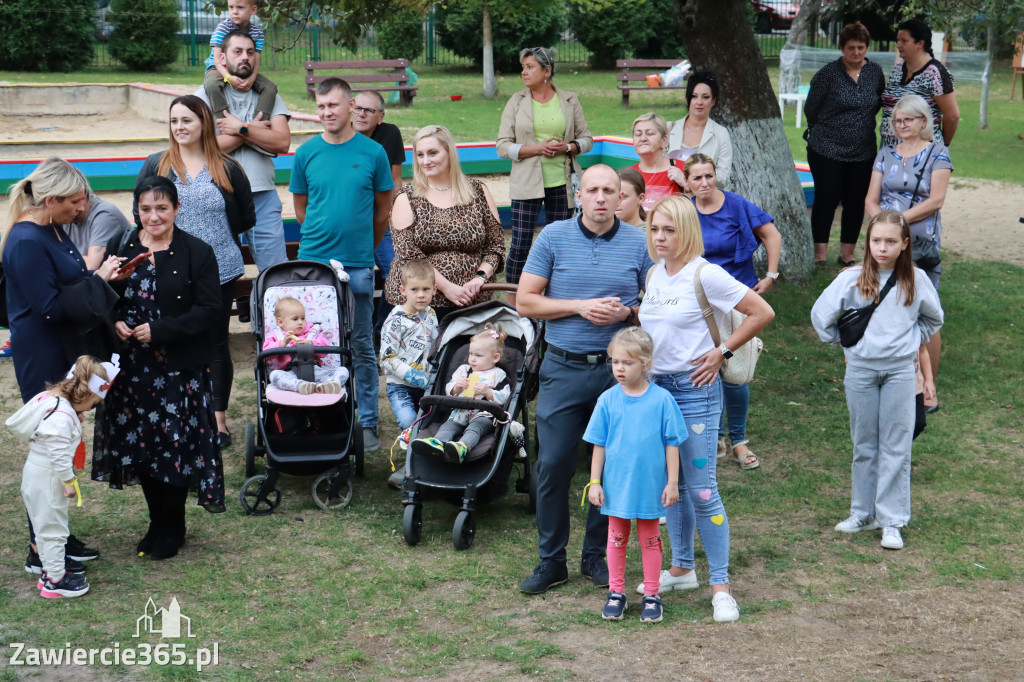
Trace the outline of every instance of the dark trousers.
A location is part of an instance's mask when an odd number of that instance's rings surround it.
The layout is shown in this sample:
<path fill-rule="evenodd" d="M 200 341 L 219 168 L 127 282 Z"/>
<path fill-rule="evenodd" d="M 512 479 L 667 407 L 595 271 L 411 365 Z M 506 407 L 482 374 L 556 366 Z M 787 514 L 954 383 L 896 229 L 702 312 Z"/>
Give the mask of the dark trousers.
<path fill-rule="evenodd" d="M 570 503 L 578 499 L 581 492 L 570 490 L 577 463 L 577 449 L 600 394 L 616 383 L 606 364 L 595 365 L 566 359 L 549 353 L 544 358 L 540 372 L 540 385 L 536 416 L 539 453 L 536 469 L 537 483 L 537 521 L 540 560 L 565 564 L 567 560 L 566 548 L 570 532 Z M 589 506 L 582 553 L 583 560 L 593 556 L 605 557 L 608 533 L 608 519 L 600 513 L 600 507 Z"/>
<path fill-rule="evenodd" d="M 841 222 L 840 242 L 846 244 L 857 244 L 864 216 L 864 204 L 872 173 L 873 159 L 857 162 L 840 162 L 829 159 L 808 149 L 807 154 L 814 182 L 814 202 L 811 214 L 812 234 L 814 243 L 828 243 L 836 208 L 841 203 L 843 207 Z"/>
<path fill-rule="evenodd" d="M 211 363 L 214 405 L 215 411 L 222 412 L 227 411 L 233 380 L 233 364 L 231 358 L 229 344 L 229 325 L 231 317 L 231 309 L 234 298 L 235 280 L 221 285 L 222 304 L 221 313 L 215 332 L 215 356 Z"/>
<path fill-rule="evenodd" d="M 545 188 L 545 198 L 521 200 L 512 200 L 511 205 L 513 235 L 505 266 L 506 282 L 517 284 L 531 248 L 537 222 L 542 205 L 544 205 L 546 224 L 570 218 L 575 206 L 570 207 L 565 184 L 557 187 Z"/>
<path fill-rule="evenodd" d="M 150 526 L 148 534 L 154 542 L 161 536 L 170 538 L 177 542 L 179 546 L 183 544 L 186 532 L 185 517 L 185 506 L 189 489 L 182 487 L 176 487 L 141 474 L 139 480 L 148 506 L 150 518 Z"/>

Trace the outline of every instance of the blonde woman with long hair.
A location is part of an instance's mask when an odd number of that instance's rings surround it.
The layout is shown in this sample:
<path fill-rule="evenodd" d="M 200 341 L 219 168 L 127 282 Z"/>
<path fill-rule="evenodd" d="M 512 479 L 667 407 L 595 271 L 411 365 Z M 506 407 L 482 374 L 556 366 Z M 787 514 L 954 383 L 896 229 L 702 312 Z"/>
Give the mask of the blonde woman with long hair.
<path fill-rule="evenodd" d="M 428 126 L 419 130 L 413 141 L 414 157 L 413 182 L 402 187 L 392 204 L 391 227 L 395 250 L 395 257 L 385 287 L 385 294 L 389 303 L 400 306 L 405 300 L 399 289 L 404 264 L 410 260 L 425 259 L 434 267 L 437 292 L 431 303 L 439 319 L 454 309 L 490 300 L 490 293 L 480 291 L 483 284 L 494 279 L 504 266 L 504 237 L 495 202 L 484 182 L 466 177 L 461 169 L 456 145 L 449 131 L 441 126 Z"/>

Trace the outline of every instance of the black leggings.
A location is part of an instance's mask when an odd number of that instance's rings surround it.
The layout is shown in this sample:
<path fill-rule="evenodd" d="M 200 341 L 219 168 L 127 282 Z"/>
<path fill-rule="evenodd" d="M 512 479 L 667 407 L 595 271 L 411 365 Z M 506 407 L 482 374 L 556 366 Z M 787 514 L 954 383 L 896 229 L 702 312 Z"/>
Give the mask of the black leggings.
<path fill-rule="evenodd" d="M 864 204 L 871 178 L 873 159 L 859 162 L 840 162 L 828 159 L 807 148 L 807 155 L 814 182 L 814 202 L 811 214 L 812 235 L 814 243 L 828 243 L 836 208 L 841 203 L 843 207 L 841 222 L 840 242 L 844 244 L 857 244 L 865 212 Z"/>
<path fill-rule="evenodd" d="M 915 421 L 914 430 L 912 438 L 915 439 L 926 429 L 926 414 L 925 410 L 924 397 L 923 393 L 918 393 L 915 397 Z"/>
<path fill-rule="evenodd" d="M 173 538 L 180 543 L 184 540 L 186 531 L 185 520 L 185 506 L 188 494 L 188 487 L 177 487 L 157 480 L 143 474 L 139 476 L 139 482 L 144 494 L 149 511 L 151 532 L 156 536 L 167 536 Z"/>
<path fill-rule="evenodd" d="M 214 358 L 211 363 L 211 370 L 213 386 L 214 411 L 223 412 L 227 410 L 233 381 L 233 364 L 231 359 L 229 343 L 229 325 L 231 317 L 231 309 L 234 299 L 235 279 L 220 286 L 222 299 L 221 314 L 215 330 L 215 351 Z"/>

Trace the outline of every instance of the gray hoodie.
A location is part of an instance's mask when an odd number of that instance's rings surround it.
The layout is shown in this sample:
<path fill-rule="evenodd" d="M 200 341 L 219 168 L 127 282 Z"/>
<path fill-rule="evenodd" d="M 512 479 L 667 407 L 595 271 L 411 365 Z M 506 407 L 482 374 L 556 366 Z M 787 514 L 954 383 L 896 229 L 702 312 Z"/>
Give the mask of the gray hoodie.
<path fill-rule="evenodd" d="M 894 287 L 875 310 L 860 341 L 856 345 L 843 349 L 849 365 L 878 370 L 894 369 L 912 360 L 922 344 L 928 341 L 943 325 L 944 315 L 937 292 L 923 271 L 915 267 L 915 299 L 909 306 L 905 305 L 905 298 L 899 286 Z M 835 346 L 841 345 L 837 322 L 844 309 L 864 307 L 870 304 L 871 300 L 863 298 L 856 284 L 863 267 L 856 266 L 842 271 L 822 293 L 812 307 L 811 322 L 821 340 Z M 879 270 L 879 288 L 885 285 L 893 270 Z"/>
<path fill-rule="evenodd" d="M 6 426 L 19 440 L 29 443 L 29 455 L 41 456 L 45 458 L 61 481 L 68 481 L 74 478 L 73 459 L 75 451 L 82 438 L 81 422 L 71 404 L 65 398 L 58 398 L 44 391 L 32 398 L 6 421 Z"/>

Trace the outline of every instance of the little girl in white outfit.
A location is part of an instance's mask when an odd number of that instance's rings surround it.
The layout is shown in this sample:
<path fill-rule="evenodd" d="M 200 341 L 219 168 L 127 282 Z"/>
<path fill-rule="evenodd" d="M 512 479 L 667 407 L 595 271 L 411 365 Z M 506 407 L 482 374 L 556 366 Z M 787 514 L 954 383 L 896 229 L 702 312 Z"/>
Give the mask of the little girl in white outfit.
<path fill-rule="evenodd" d="M 270 375 L 271 384 L 280 389 L 307 395 L 314 393 L 337 394 L 348 380 L 350 372 L 344 367 L 321 366 L 323 354 L 316 354 L 317 363 L 314 367 L 314 382 L 303 381 L 296 373 L 288 368 L 292 358 L 286 354 L 267 357 L 268 365 L 272 368 Z M 304 306 L 298 299 L 288 296 L 278 300 L 274 311 L 277 324 L 281 331 L 269 334 L 263 345 L 263 350 L 303 345 L 326 346 L 330 345 L 317 326 L 306 322 L 306 312 Z"/>

